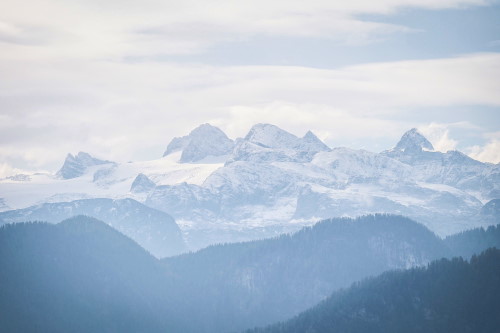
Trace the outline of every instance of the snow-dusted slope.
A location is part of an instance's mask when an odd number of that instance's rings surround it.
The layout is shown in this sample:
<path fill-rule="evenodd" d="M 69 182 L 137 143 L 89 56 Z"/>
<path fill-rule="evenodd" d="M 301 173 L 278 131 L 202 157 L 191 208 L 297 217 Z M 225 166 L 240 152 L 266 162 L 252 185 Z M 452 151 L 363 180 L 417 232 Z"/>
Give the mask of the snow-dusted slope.
<path fill-rule="evenodd" d="M 20 208 L 37 203 L 101 197 L 116 198 L 130 197 L 172 215 L 183 230 L 192 249 L 213 243 L 266 237 L 293 230 L 322 218 L 341 216 L 355 216 L 370 213 L 393 213 L 406 215 L 421 222 L 442 236 L 469 228 L 492 223 L 490 218 L 483 218 L 479 211 L 486 202 L 500 197 L 500 166 L 476 161 L 457 151 L 443 153 L 434 151 L 431 143 L 414 128 L 405 134 L 393 149 L 380 153 L 344 148 L 330 149 L 311 132 L 300 138 L 273 125 L 265 124 L 255 125 L 244 138 L 237 139 L 235 144 L 218 129 L 206 124 L 195 129 L 187 136 L 175 139 L 171 142 L 163 158 L 147 162 L 111 163 L 88 166 L 80 177 L 64 180 L 48 174 L 0 180 L 0 194 L 4 207 Z"/>

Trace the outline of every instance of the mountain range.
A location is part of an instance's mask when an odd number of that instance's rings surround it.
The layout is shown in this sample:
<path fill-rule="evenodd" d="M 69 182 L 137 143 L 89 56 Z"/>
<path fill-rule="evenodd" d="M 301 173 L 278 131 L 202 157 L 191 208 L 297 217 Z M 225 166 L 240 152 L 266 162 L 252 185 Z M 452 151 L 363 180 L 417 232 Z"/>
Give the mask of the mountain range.
<path fill-rule="evenodd" d="M 355 219 L 341 218 L 324 221 L 293 234 L 265 240 L 212 246 L 197 252 L 157 260 L 132 240 L 103 222 L 90 217 L 79 216 L 54 224 L 39 222 L 7 224 L 0 229 L 0 332 L 87 332 L 94 331 L 117 332 L 234 332 L 287 320 L 324 300 L 334 314 L 345 313 L 351 318 L 375 319 L 380 324 L 392 323 L 386 317 L 417 320 L 427 312 L 432 318 L 444 318 L 440 308 L 428 306 L 428 299 L 434 295 L 447 295 L 450 289 L 455 296 L 449 300 L 469 300 L 467 307 L 473 314 L 463 318 L 485 319 L 483 324 L 499 318 L 489 313 L 498 310 L 498 260 L 487 260 L 480 270 L 475 268 L 475 258 L 470 251 L 482 251 L 491 246 L 500 247 L 500 226 L 470 231 L 442 240 L 422 225 L 404 217 L 388 215 L 374 215 Z M 458 255 L 472 256 L 471 265 L 450 275 L 418 273 L 386 273 L 381 277 L 337 295 L 333 293 L 356 282 L 386 271 L 424 267 L 434 260 Z M 481 317 L 472 309 L 479 304 L 497 305 Z M 415 313 L 401 308 L 406 317 L 400 316 L 396 306 L 408 303 L 415 306 Z M 431 272 L 450 265 L 438 263 L 428 267 Z M 378 292 L 379 285 L 395 288 L 393 292 Z M 455 318 L 462 313 L 453 308 L 448 314 Z M 456 281 L 463 281 L 462 288 L 454 288 Z M 379 296 L 370 301 L 371 294 L 382 295 L 382 302 Z M 446 298 L 435 297 L 436 301 L 448 302 Z M 360 288 L 371 292 L 359 295 Z M 320 311 L 317 322 L 324 320 Z M 317 332 L 327 331 L 315 328 Z"/>
<path fill-rule="evenodd" d="M 270 237 L 287 232 L 293 232 L 324 218 L 383 213 L 389 213 L 407 216 L 423 224 L 442 237 L 471 228 L 500 223 L 499 211 L 492 208 L 500 197 L 500 165 L 479 162 L 458 151 L 438 152 L 424 136 L 415 129 L 409 130 L 393 148 L 379 153 L 340 147 L 330 148 L 311 132 L 299 137 L 271 124 L 258 124 L 252 127 L 245 137 L 232 140 L 219 129 L 208 124 L 203 124 L 185 136 L 173 139 L 167 147 L 163 157 L 149 161 L 119 163 L 95 158 L 85 153 L 68 156 L 61 169 L 55 174 L 18 175 L 0 180 L 0 209 L 4 211 L 19 209 L 35 210 L 43 203 L 60 204 L 77 200 L 101 198 L 120 199 L 128 198 L 171 215 L 181 229 L 188 248 L 194 250 L 216 243 L 240 241 Z"/>

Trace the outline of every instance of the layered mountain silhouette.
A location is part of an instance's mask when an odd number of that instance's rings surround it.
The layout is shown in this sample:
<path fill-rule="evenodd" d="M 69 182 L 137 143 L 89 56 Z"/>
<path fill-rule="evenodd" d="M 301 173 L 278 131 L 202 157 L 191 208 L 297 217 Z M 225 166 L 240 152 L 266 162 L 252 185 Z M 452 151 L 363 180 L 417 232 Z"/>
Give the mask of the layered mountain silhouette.
<path fill-rule="evenodd" d="M 250 330 L 246 333 L 261 333 L 344 332 L 466 332 L 497 332 L 500 325 L 498 313 L 500 305 L 500 249 L 490 249 L 480 255 L 474 257 L 468 262 L 460 258 L 449 260 L 444 259 L 434 262 L 427 267 L 404 271 L 390 272 L 357 284 L 347 290 L 335 293 L 315 307 L 286 322 L 263 329 Z"/>
<path fill-rule="evenodd" d="M 92 218 L 80 216 L 57 224 L 37 223 L 20 223 L 4 225 L 0 230 L 0 309 L 1 313 L 0 330 L 8 332 L 70 332 L 107 331 L 133 332 L 144 331 L 195 332 L 230 332 L 286 320 L 321 301 L 340 288 L 348 287 L 351 283 L 390 269 L 404 269 L 427 264 L 435 259 L 454 256 L 456 252 L 469 251 L 468 244 L 472 238 L 481 251 L 490 245 L 500 245 L 497 229 L 483 231 L 492 242 L 483 242 L 473 234 L 461 234 L 451 247 L 424 227 L 408 219 L 396 216 L 377 215 L 356 219 L 337 219 L 325 221 L 292 235 L 268 240 L 213 246 L 199 252 L 159 260 L 150 255 L 133 241 L 104 223 Z M 390 279 L 388 285 L 405 285 Z M 464 276 L 456 275 L 455 279 L 469 278 L 465 270 Z M 468 279 L 462 285 L 475 288 Z M 468 290 L 454 288 L 457 295 Z M 417 295 L 422 290 L 411 285 Z M 489 298 L 498 299 L 498 294 L 492 293 Z M 492 262 L 492 273 L 498 265 Z M 387 299 L 392 300 L 393 294 L 387 294 Z"/>
<path fill-rule="evenodd" d="M 22 223 L 7 225 L 0 229 L 0 262 L 2 266 L 0 273 L 0 332 L 90 332 L 94 331 L 109 332 L 150 332 L 164 329 L 169 321 L 168 312 L 163 311 L 162 307 L 168 304 L 160 289 L 164 284 L 162 271 L 155 259 L 133 241 L 104 223 L 92 218 L 80 216 L 66 220 L 58 224 L 36 223 Z"/>
<path fill-rule="evenodd" d="M 146 206 L 132 199 L 124 199 L 116 200 L 99 198 L 101 199 L 88 199 L 57 203 L 47 203 L 23 209 L 4 212 L 0 213 L 0 218 L 3 224 L 8 223 L 15 223 L 27 221 L 45 221 L 53 224 L 77 215 L 87 215 L 105 221 L 114 228 L 135 241 L 154 255 L 158 257 L 165 257 L 181 253 L 187 250 L 181 231 L 172 217 L 165 213 Z"/>

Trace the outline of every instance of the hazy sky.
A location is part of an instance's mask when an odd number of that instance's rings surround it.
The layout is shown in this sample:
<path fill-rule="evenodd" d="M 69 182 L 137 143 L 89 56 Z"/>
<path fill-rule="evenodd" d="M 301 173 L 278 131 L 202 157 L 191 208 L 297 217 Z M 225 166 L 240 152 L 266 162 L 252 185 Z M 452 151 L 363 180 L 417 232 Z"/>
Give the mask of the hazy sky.
<path fill-rule="evenodd" d="M 439 150 L 458 149 L 481 161 L 500 162 L 500 2 L 484 0 L 361 0 L 339 1 L 326 0 L 178 1 L 17 0 L 0 2 L 0 177 L 26 170 L 56 171 L 68 152 L 86 151 L 98 157 L 120 161 L 159 158 L 172 137 L 186 134 L 193 128 L 205 122 L 218 126 L 233 138 L 244 135 L 253 124 L 263 122 L 276 124 L 298 136 L 311 129 L 330 146 L 346 146 L 376 151 L 391 148 L 405 131 L 413 127 L 419 128 Z"/>

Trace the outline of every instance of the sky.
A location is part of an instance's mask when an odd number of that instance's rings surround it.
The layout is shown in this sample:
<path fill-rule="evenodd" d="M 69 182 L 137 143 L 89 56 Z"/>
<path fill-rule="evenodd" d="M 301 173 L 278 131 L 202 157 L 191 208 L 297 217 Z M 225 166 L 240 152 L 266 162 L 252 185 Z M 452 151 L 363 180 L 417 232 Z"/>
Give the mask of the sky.
<path fill-rule="evenodd" d="M 457 149 L 480 161 L 500 163 L 500 0 L 354 0 L 348 1 L 316 0 L 263 0 L 245 1 L 233 0 L 177 1 L 18 0 L 0 2 L 0 178 L 22 172 L 57 171 L 68 153 L 87 152 L 97 157 L 117 161 L 159 159 L 172 137 L 185 135 L 200 124 L 208 122 L 222 129 L 230 138 L 243 137 L 255 123 L 272 123 L 301 137 L 310 129 L 331 147 L 344 146 L 378 152 L 393 147 L 404 132 L 416 126 L 441 151 Z"/>

